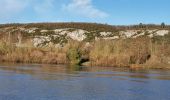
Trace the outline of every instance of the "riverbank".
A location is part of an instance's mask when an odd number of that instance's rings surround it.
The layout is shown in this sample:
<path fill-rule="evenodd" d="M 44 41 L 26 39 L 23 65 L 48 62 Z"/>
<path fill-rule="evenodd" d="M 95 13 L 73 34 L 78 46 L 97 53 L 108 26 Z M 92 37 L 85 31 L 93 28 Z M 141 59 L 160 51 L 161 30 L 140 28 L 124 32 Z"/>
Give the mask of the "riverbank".
<path fill-rule="evenodd" d="M 33 63 L 54 64 L 66 64 L 81 65 L 85 63 L 87 63 L 84 65 L 91 66 L 103 66 L 118 67 L 122 67 L 139 68 L 148 68 L 169 69 L 170 67 L 170 48 L 169 41 L 165 39 L 160 40 L 152 39 L 144 36 L 142 37 L 128 39 L 106 40 L 101 39 L 101 40 L 94 41 L 89 43 L 85 42 L 70 41 L 64 46 L 60 48 L 57 48 L 52 45 L 49 47 L 35 47 L 31 46 L 25 47 L 17 47 L 2 41 L 0 43 L 0 61 L 3 62 L 24 63 Z"/>

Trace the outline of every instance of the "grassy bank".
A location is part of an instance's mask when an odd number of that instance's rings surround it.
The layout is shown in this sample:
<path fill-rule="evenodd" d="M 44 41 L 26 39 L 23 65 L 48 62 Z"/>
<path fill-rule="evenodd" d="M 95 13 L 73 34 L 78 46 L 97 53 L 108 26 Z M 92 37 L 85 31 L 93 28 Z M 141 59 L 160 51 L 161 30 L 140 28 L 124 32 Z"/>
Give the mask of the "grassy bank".
<path fill-rule="evenodd" d="M 32 46 L 26 47 L 17 47 L 7 43 L 3 41 L 0 42 L 0 61 L 2 62 L 27 63 L 37 63 L 58 64 L 75 64 L 80 65 L 84 62 L 89 61 L 88 65 L 95 66 L 102 66 L 121 67 L 142 68 L 170 68 L 170 42 L 168 36 L 161 37 L 149 38 L 144 36 L 142 37 L 135 38 L 129 39 L 107 40 L 102 40 L 94 41 L 87 45 L 87 43 L 83 42 L 69 41 L 64 47 L 60 48 L 55 48 L 54 46 L 46 47 L 36 48 Z"/>
<path fill-rule="evenodd" d="M 170 54 L 170 46 L 168 42 L 166 41 L 154 41 L 154 39 L 152 39 L 145 37 L 138 37 L 140 38 L 121 40 L 110 41 L 106 40 L 101 40 L 94 43 L 94 47 L 92 49 L 90 53 L 90 60 L 92 64 L 92 65 L 99 66 L 108 66 L 123 67 L 128 66 L 126 67 L 137 68 L 170 68 L 169 62 Z"/>
<path fill-rule="evenodd" d="M 42 63 L 61 64 L 65 64 L 66 62 L 66 55 L 64 51 L 64 50 L 59 49 L 47 48 L 35 48 L 30 46 L 28 47 L 17 47 L 7 44 L 3 42 L 1 42 L 0 45 L 0 60 L 3 62 L 9 62 L 26 63 Z"/>
<path fill-rule="evenodd" d="M 48 47 L 35 47 L 31 45 L 28 45 L 24 47 L 18 47 L 8 43 L 8 42 L 1 41 L 0 44 L 0 61 L 3 62 L 23 63 L 36 63 L 53 64 L 67 64 L 80 65 L 81 63 L 81 57 L 83 53 L 81 49 L 83 49 L 83 44 L 85 43 L 74 42 L 76 41 L 71 41 L 63 47 L 56 48 L 55 45 L 52 45 Z"/>

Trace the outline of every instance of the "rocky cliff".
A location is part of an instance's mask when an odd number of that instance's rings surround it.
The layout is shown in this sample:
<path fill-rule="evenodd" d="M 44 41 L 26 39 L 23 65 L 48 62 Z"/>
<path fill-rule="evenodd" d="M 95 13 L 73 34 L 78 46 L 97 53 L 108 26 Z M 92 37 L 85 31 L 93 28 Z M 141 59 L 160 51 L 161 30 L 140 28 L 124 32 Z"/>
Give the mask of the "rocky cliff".
<path fill-rule="evenodd" d="M 135 38 L 143 36 L 147 36 L 151 38 L 159 36 L 161 37 L 169 34 L 170 33 L 169 29 L 151 28 L 142 28 L 132 29 L 134 28 L 126 29 L 127 28 L 122 29 L 122 27 L 113 27 L 113 29 L 110 28 L 112 26 L 107 26 L 103 27 L 105 26 L 100 27 L 96 25 L 95 27 L 91 25 L 91 27 L 90 28 L 86 28 L 77 26 L 79 28 L 75 28 L 74 23 L 72 26 L 67 25 L 63 28 L 64 27 L 57 26 L 52 28 L 42 27 L 43 26 L 40 27 L 33 24 L 34 25 L 29 25 L 29 27 L 25 25 L 17 25 L 19 26 L 11 25 L 1 25 L 4 26 L 0 28 L 0 33 L 1 39 L 6 40 L 4 41 L 10 42 L 18 46 L 22 46 L 26 45 L 27 47 L 27 43 L 31 44 L 36 47 L 40 47 L 44 46 L 55 45 L 56 47 L 60 47 L 67 43 L 67 42 L 71 40 L 78 41 L 82 41 L 89 42 L 94 41 L 99 39 L 112 40 L 118 39 Z M 85 27 L 89 26 L 85 24 Z M 104 29 L 105 27 L 107 27 L 106 28 L 105 32 Z M 46 25 L 49 27 L 51 26 Z M 107 29 L 107 28 L 109 27 L 109 29 Z"/>

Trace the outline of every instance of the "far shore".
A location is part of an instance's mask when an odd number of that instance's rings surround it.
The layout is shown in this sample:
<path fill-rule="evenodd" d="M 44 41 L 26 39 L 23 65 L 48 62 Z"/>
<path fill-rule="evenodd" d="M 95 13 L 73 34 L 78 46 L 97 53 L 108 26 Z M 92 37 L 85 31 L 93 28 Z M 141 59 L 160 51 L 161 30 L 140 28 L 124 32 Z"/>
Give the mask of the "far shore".
<path fill-rule="evenodd" d="M 62 64 L 82 66 L 82 65 L 89 66 L 98 66 L 121 67 L 125 67 L 133 69 L 140 69 L 144 68 L 147 69 L 170 69 L 170 25 L 166 25 L 163 23 L 160 25 L 144 24 L 125 26 L 115 26 L 103 24 L 89 23 L 36 23 L 34 24 L 12 24 L 0 25 L 0 62 L 26 63 L 51 64 Z"/>
<path fill-rule="evenodd" d="M 65 46 L 63 48 L 47 47 L 38 48 L 34 47 L 18 47 L 12 46 L 4 42 L 0 42 L 0 62 L 24 63 L 28 63 L 49 64 L 63 64 L 83 66 L 99 66 L 120 67 L 125 67 L 133 69 L 170 69 L 169 59 L 170 49 L 169 44 L 164 42 L 163 43 L 165 44 L 151 42 L 150 38 L 143 37 L 129 40 L 102 40 L 94 42 L 93 42 L 88 46 L 87 47 L 86 43 L 73 41 L 69 43 Z"/>

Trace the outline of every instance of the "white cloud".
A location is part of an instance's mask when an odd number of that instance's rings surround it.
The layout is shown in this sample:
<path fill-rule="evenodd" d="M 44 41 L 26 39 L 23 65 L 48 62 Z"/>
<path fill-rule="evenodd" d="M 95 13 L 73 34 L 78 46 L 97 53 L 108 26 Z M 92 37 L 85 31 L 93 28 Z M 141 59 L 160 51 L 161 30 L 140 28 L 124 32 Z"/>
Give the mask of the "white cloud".
<path fill-rule="evenodd" d="M 94 7 L 91 0 L 72 0 L 72 2 L 68 4 L 63 6 L 63 9 L 71 13 L 76 14 L 87 17 L 92 18 L 103 18 L 108 17 L 108 14 Z"/>
<path fill-rule="evenodd" d="M 0 18 L 7 21 L 9 19 L 14 19 L 16 15 L 20 15 L 25 11 L 33 10 L 35 11 L 31 13 L 33 14 L 35 13 L 39 16 L 46 15 L 46 13 L 50 13 L 50 11 L 54 10 L 52 9 L 54 5 L 53 2 L 55 0 L 0 0 Z M 54 13 L 53 11 L 52 13 Z"/>
<path fill-rule="evenodd" d="M 0 0 L 0 18 L 2 18 L 11 17 L 12 15 L 20 12 L 27 6 L 28 0 Z"/>

